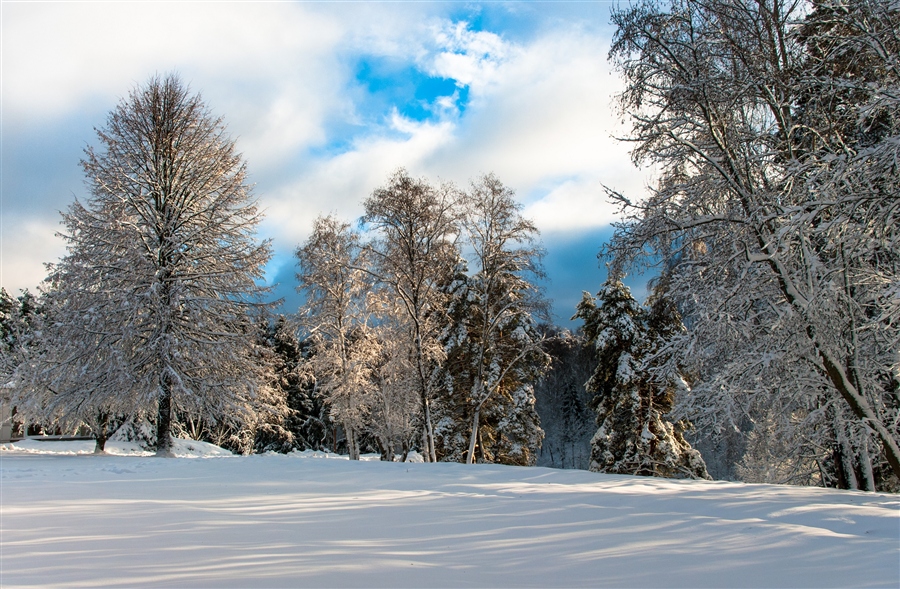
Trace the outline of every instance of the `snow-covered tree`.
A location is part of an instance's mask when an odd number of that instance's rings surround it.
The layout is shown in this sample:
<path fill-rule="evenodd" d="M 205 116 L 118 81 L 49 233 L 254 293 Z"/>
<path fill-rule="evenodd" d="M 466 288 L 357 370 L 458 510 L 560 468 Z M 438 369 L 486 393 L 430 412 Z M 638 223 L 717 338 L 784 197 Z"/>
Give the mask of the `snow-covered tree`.
<path fill-rule="evenodd" d="M 673 409 L 677 390 L 684 382 L 678 374 L 662 378 L 652 370 L 655 357 L 664 347 L 666 337 L 681 327 L 680 317 L 669 312 L 672 308 L 658 300 L 649 312 L 640 307 L 631 295 L 630 290 L 616 276 L 610 276 L 597 295 L 600 305 L 586 292 L 574 316 L 584 321 L 584 332 L 588 342 L 596 348 L 597 368 L 585 387 L 594 394 L 593 404 L 597 412 L 598 429 L 592 439 L 590 470 L 598 472 L 679 478 L 708 478 L 704 462 L 697 451 L 691 448 L 683 436 L 685 424 L 668 422 L 667 415 Z"/>
<path fill-rule="evenodd" d="M 90 195 L 83 202 L 76 200 L 63 215 L 68 252 L 52 270 L 45 290 L 52 319 L 44 331 L 49 350 L 37 372 L 35 393 L 44 393 L 48 411 L 65 419 L 86 419 L 100 412 L 123 417 L 149 411 L 155 419 L 158 455 L 171 455 L 172 417 L 177 413 L 200 415 L 212 422 L 242 417 L 260 384 L 260 371 L 252 356 L 254 342 L 245 329 L 249 310 L 258 306 L 259 280 L 270 254 L 268 242 L 260 243 L 253 234 L 261 218 L 246 182 L 246 168 L 220 118 L 214 117 L 198 95 L 192 95 L 181 80 L 172 75 L 154 78 L 131 92 L 109 115 L 105 126 L 97 131 L 98 147 L 87 147 L 83 166 Z"/>
<path fill-rule="evenodd" d="M 301 450 L 311 449 L 316 450 L 324 450 L 331 422 L 322 398 L 315 393 L 315 380 L 308 370 L 310 345 L 301 344 L 296 337 L 297 326 L 283 316 L 278 316 L 268 329 L 267 340 L 273 354 L 272 366 L 274 379 L 273 386 L 284 393 L 288 409 L 284 425 L 292 434 L 294 447 Z"/>
<path fill-rule="evenodd" d="M 367 398 L 372 391 L 371 372 L 377 346 L 368 324 L 370 315 L 368 296 L 372 288 L 371 275 L 366 270 L 365 251 L 361 248 L 359 235 L 348 224 L 330 216 L 318 218 L 306 243 L 297 250 L 299 289 L 307 298 L 300 312 L 300 320 L 314 348 L 309 360 L 311 373 L 315 376 L 317 391 L 329 405 L 331 415 L 344 429 L 351 459 L 360 459 L 359 437 L 367 417 Z"/>
<path fill-rule="evenodd" d="M 627 215 L 606 252 L 618 266 L 660 263 L 667 276 L 669 292 L 691 328 L 671 361 L 688 366 L 695 379 L 679 410 L 709 432 L 760 421 L 753 436 L 781 440 L 758 447 L 792 452 L 772 459 L 794 465 L 798 478 L 817 470 L 820 483 L 875 489 L 900 476 L 900 413 L 897 350 L 900 345 L 897 208 L 900 71 L 898 67 L 900 10 L 896 3 L 865 0 L 830 0 L 811 2 L 677 0 L 665 3 L 648 0 L 613 13 L 618 31 L 610 54 L 627 80 L 621 103 L 631 122 L 635 161 L 658 164 L 661 178 L 645 200 L 634 202 L 614 193 Z"/>
<path fill-rule="evenodd" d="M 12 414 L 18 409 L 10 403 L 19 396 L 16 392 L 26 386 L 28 367 L 40 353 L 39 343 L 44 315 L 40 308 L 38 299 L 27 290 L 17 298 L 11 297 L 5 289 L 0 288 L 0 410 L 2 410 L 0 427 L 4 428 L 4 436 L 13 435 L 14 421 L 21 421 L 21 414 L 17 417 Z M 27 403 L 17 411 L 28 413 L 29 405 Z"/>
<path fill-rule="evenodd" d="M 455 188 L 448 183 L 433 187 L 426 179 L 414 179 L 403 169 L 399 169 L 388 180 L 386 185 L 375 190 L 365 202 L 365 214 L 362 220 L 377 236 L 367 249 L 372 257 L 371 272 L 397 299 L 406 317 L 409 330 L 405 337 L 413 352 L 414 376 L 422 413 L 422 441 L 426 460 L 436 461 L 431 405 L 435 389 L 434 376 L 443 361 L 443 350 L 438 340 L 446 307 L 446 296 L 441 287 L 447 283 L 459 258 L 456 242 L 459 230 Z"/>
<path fill-rule="evenodd" d="M 453 294 L 449 311 L 451 323 L 444 337 L 447 351 L 444 408 L 455 406 L 456 417 L 442 427 L 446 439 L 444 452 L 453 459 L 463 458 L 470 464 L 476 462 L 476 452 L 484 461 L 498 461 L 530 465 L 534 463 L 543 435 L 534 406 L 533 384 L 547 368 L 550 359 L 543 350 L 535 318 L 544 312 L 546 304 L 534 282 L 543 275 L 540 266 L 542 251 L 535 241 L 538 232 L 535 226 L 520 214 L 521 206 L 515 201 L 514 192 L 492 175 L 487 175 L 474 182 L 462 198 L 463 210 L 462 225 L 473 274 L 458 273 L 452 285 Z M 466 447 L 457 449 L 451 441 L 460 437 L 453 429 L 468 428 Z"/>
<path fill-rule="evenodd" d="M 397 301 L 381 293 L 381 315 L 373 330 L 377 348 L 371 372 L 373 386 L 369 401 L 367 430 L 374 438 L 381 452 L 382 460 L 393 461 L 398 452 L 401 460 L 405 461 L 414 444 L 421 415 L 414 360 L 415 355 L 406 336 L 410 330 L 404 323 L 406 316 L 398 307 Z"/>
<path fill-rule="evenodd" d="M 21 364 L 25 361 L 28 347 L 34 347 L 34 330 L 41 328 L 34 323 L 39 322 L 41 313 L 38 308 L 38 300 L 26 290 L 20 297 L 14 298 L 4 289 L 0 287 L 0 386 L 11 389 L 16 387 L 16 374 Z"/>

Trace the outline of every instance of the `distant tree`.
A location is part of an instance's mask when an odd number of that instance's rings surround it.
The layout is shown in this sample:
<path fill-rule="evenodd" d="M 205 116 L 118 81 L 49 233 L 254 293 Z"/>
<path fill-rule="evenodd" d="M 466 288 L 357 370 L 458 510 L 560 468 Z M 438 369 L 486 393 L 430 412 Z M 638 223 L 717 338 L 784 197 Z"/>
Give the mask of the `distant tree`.
<path fill-rule="evenodd" d="M 257 346 L 255 354 L 266 377 L 266 384 L 258 388 L 256 396 L 251 400 L 250 406 L 251 410 L 249 419 L 244 423 L 242 428 L 248 431 L 252 440 L 251 451 L 255 453 L 277 452 L 286 453 L 291 451 L 295 444 L 293 433 L 288 426 L 292 411 L 288 404 L 290 389 L 284 387 L 282 358 L 278 357 L 277 350 L 279 343 L 276 339 L 278 323 L 272 324 L 266 314 L 258 319 L 256 327 Z M 277 318 L 283 321 L 283 317 Z"/>
<path fill-rule="evenodd" d="M 263 378 L 253 356 L 254 341 L 245 328 L 249 310 L 260 307 L 257 296 L 264 290 L 256 284 L 271 253 L 267 242 L 259 243 L 253 234 L 261 218 L 246 182 L 246 167 L 219 119 L 174 74 L 164 78 L 156 77 L 130 93 L 110 114 L 105 127 L 97 131 L 100 148 L 88 147 L 83 165 L 90 194 L 86 202 L 75 201 L 63 216 L 68 253 L 52 270 L 45 290 L 54 319 L 45 332 L 49 350 L 38 372 L 39 390 L 46 392 L 47 411 L 72 419 L 85 419 L 97 414 L 130 415 L 149 410 L 155 418 L 158 456 L 171 456 L 173 417 L 177 412 L 200 415 L 211 422 L 243 418 Z"/>
<path fill-rule="evenodd" d="M 455 187 L 449 184 L 433 187 L 426 179 L 414 179 L 403 169 L 398 169 L 388 180 L 386 185 L 375 190 L 365 202 L 365 214 L 362 220 L 376 235 L 374 242 L 367 247 L 371 260 L 370 270 L 398 301 L 407 319 L 404 323 L 409 330 L 405 337 L 412 351 L 416 388 L 422 411 L 422 441 L 426 460 L 436 461 L 431 405 L 435 387 L 434 377 L 443 360 L 443 350 L 438 340 L 446 307 L 446 296 L 441 287 L 447 283 L 459 258 L 456 242 L 459 230 Z"/>
<path fill-rule="evenodd" d="M 596 409 L 598 430 L 593 437 L 590 470 L 600 472 L 676 478 L 708 478 L 704 462 L 697 451 L 692 449 L 683 436 L 684 423 L 670 423 L 665 417 L 674 407 L 676 390 L 684 383 L 679 375 L 661 379 L 652 370 L 654 357 L 663 348 L 666 336 L 683 327 L 673 308 L 659 298 L 649 313 L 640 307 L 631 295 L 629 290 L 616 276 L 611 276 L 598 292 L 599 307 L 587 292 L 578 306 L 576 317 L 584 321 L 584 332 L 589 343 L 596 348 L 597 368 L 585 387 L 594 395 L 593 405 Z"/>
<path fill-rule="evenodd" d="M 273 363 L 274 382 L 273 386 L 283 392 L 289 410 L 285 419 L 285 426 L 292 434 L 294 448 L 303 449 L 321 450 L 325 448 L 325 443 L 330 426 L 330 420 L 322 399 L 315 391 L 315 381 L 306 369 L 310 347 L 299 342 L 296 336 L 296 327 L 283 316 L 278 316 L 269 328 L 268 340 L 274 354 Z"/>
<path fill-rule="evenodd" d="M 458 272 L 450 308 L 451 326 L 445 336 L 447 355 L 445 384 L 447 388 L 445 406 L 457 405 L 456 412 L 468 426 L 468 442 L 463 454 L 467 463 L 475 463 L 477 446 L 483 460 L 530 465 L 534 463 L 543 435 L 534 406 L 533 384 L 547 368 L 550 359 L 542 349 L 536 319 L 546 311 L 546 303 L 534 281 L 543 276 L 541 265 L 542 250 L 535 242 L 538 232 L 534 224 L 522 217 L 513 192 L 492 175 L 486 175 L 475 182 L 461 200 L 463 205 L 462 228 L 474 271 L 470 277 Z M 489 415 L 493 418 L 485 424 L 484 417 Z"/>
<path fill-rule="evenodd" d="M 9 404 L 19 396 L 16 391 L 26 387 L 28 367 L 40 354 L 39 338 L 44 315 L 36 297 L 26 290 L 23 294 L 16 298 L 11 297 L 5 289 L 0 288 L 0 395 L 3 406 L 3 428 L 8 428 L 6 435 L 12 435 L 16 408 Z M 20 420 L 23 410 L 27 414 L 29 408 L 27 403 L 18 409 Z"/>
<path fill-rule="evenodd" d="M 39 318 L 38 300 L 27 291 L 17 298 L 11 297 L 4 288 L 0 288 L 0 386 L 11 388 L 15 386 L 16 373 L 26 356 L 27 347 L 34 344 L 33 337 L 34 324 Z"/>
<path fill-rule="evenodd" d="M 597 428 L 595 424 L 596 412 L 589 406 L 593 395 L 586 390 L 584 385 L 592 375 L 596 366 L 593 349 L 587 345 L 583 335 L 544 325 L 544 350 L 551 358 L 551 368 L 535 385 L 536 408 L 545 434 L 537 464 L 559 468 L 573 468 L 588 469 L 590 460 L 591 438 Z"/>
<path fill-rule="evenodd" d="M 367 298 L 372 286 L 359 236 L 348 224 L 330 216 L 318 218 L 306 243 L 297 250 L 299 289 L 307 298 L 298 315 L 314 349 L 308 361 L 310 370 L 316 379 L 316 390 L 330 407 L 330 415 L 344 428 L 351 460 L 360 458 L 359 435 L 363 429 L 367 415 L 367 398 L 372 388 L 370 373 L 377 349 L 368 325 L 370 311 Z"/>

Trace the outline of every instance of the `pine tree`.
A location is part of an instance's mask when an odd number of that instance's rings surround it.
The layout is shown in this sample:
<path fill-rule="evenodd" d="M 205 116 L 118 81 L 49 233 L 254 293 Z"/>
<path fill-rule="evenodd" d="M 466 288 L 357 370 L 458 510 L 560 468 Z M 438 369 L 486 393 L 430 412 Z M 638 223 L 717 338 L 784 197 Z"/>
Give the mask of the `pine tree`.
<path fill-rule="evenodd" d="M 683 424 L 671 424 L 665 417 L 673 408 L 677 386 L 682 382 L 680 377 L 661 379 L 652 370 L 654 359 L 666 337 L 679 328 L 680 320 L 672 307 L 663 301 L 657 301 L 649 313 L 638 305 L 627 287 L 617 277 L 609 277 L 598 294 L 599 307 L 589 294 L 585 292 L 575 317 L 583 319 L 585 336 L 596 349 L 597 368 L 585 387 L 594 394 L 593 404 L 597 412 L 598 429 L 591 441 L 592 446 L 590 470 L 598 472 L 651 476 L 708 478 L 705 466 L 698 452 L 692 449 L 683 436 Z"/>
<path fill-rule="evenodd" d="M 551 367 L 547 374 L 535 384 L 536 407 L 541 419 L 541 425 L 545 432 L 538 464 L 558 468 L 588 468 L 591 448 L 590 440 L 596 429 L 595 420 L 596 415 L 589 405 L 592 395 L 587 392 L 584 385 L 593 373 L 596 365 L 593 350 L 587 346 L 582 334 L 550 326 L 544 326 L 544 349 L 551 358 Z"/>
<path fill-rule="evenodd" d="M 288 453 L 294 448 L 294 435 L 287 426 L 292 413 L 288 403 L 289 390 L 283 387 L 283 365 L 276 351 L 278 344 L 276 340 L 278 322 L 284 323 L 284 317 L 279 317 L 275 324 L 271 324 L 267 316 L 262 316 L 257 327 L 257 358 L 263 369 L 268 381 L 265 386 L 260 386 L 251 404 L 251 417 L 244 426 L 252 435 L 252 452 L 257 453 L 275 452 Z"/>
<path fill-rule="evenodd" d="M 44 314 L 36 298 L 27 290 L 15 300 L 5 289 L 0 288 L 0 412 L 0 427 L 4 428 L 0 439 L 9 439 L 13 433 L 15 411 L 28 413 L 28 404 L 16 408 L 13 404 L 18 396 L 20 404 L 23 400 L 16 392 L 27 386 L 28 370 L 29 366 L 40 353 L 39 343 L 40 331 L 44 318 Z"/>
<path fill-rule="evenodd" d="M 296 338 L 296 328 L 283 316 L 279 316 L 269 328 L 269 341 L 274 354 L 273 364 L 274 384 L 285 396 L 288 409 L 285 426 L 292 434 L 294 447 L 301 450 L 324 450 L 330 426 L 330 419 L 321 398 L 315 394 L 315 381 L 304 368 L 305 363 L 309 360 L 310 346 L 301 344 Z"/>

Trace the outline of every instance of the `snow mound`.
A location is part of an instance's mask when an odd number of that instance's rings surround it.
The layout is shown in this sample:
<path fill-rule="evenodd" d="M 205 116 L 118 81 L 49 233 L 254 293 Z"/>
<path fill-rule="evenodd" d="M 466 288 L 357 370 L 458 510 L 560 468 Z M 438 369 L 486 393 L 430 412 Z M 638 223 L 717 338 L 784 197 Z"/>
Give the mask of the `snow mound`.
<path fill-rule="evenodd" d="M 95 444 L 94 440 L 73 440 L 61 441 L 48 438 L 35 437 L 24 439 L 14 443 L 0 444 L 0 451 L 14 453 L 60 455 L 87 455 L 94 454 Z M 173 444 L 173 452 L 177 458 L 205 458 L 234 456 L 231 452 L 217 446 L 204 442 L 194 440 L 174 439 Z M 124 441 L 108 441 L 105 446 L 105 454 L 113 456 L 154 456 L 153 452 L 146 451 L 136 443 Z"/>

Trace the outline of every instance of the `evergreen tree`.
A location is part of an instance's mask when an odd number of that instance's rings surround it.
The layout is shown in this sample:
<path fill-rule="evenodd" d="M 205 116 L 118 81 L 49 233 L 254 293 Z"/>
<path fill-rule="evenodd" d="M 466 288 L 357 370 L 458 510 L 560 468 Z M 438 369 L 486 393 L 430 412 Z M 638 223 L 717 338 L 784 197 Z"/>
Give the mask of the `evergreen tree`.
<path fill-rule="evenodd" d="M 649 312 L 641 308 L 632 296 L 629 289 L 617 277 L 609 277 L 598 294 L 600 305 L 586 292 L 575 316 L 584 321 L 584 333 L 589 343 L 596 348 L 597 368 L 585 387 L 594 394 L 593 405 L 597 412 L 597 424 L 599 428 L 592 439 L 590 471 L 651 476 L 708 478 L 705 466 L 698 452 L 692 449 L 683 436 L 684 423 L 671 424 L 665 417 L 673 408 L 677 386 L 683 382 L 679 376 L 663 378 L 653 372 L 654 361 L 662 350 L 666 338 L 680 328 L 680 319 L 672 306 L 661 299 L 657 300 Z"/>
<path fill-rule="evenodd" d="M 330 419 L 321 398 L 315 394 L 315 381 L 304 368 L 305 362 L 309 360 L 310 346 L 299 342 L 296 336 L 296 330 L 284 316 L 279 316 L 270 327 L 268 338 L 274 354 L 273 364 L 274 378 L 274 386 L 283 392 L 289 410 L 286 417 L 285 426 L 292 434 L 294 448 L 302 450 L 324 450 L 330 427 Z"/>
<path fill-rule="evenodd" d="M 27 405 L 17 409 L 12 404 L 17 395 L 15 391 L 26 386 L 29 365 L 41 353 L 37 340 L 40 331 L 44 313 L 39 307 L 37 299 L 27 290 L 15 300 L 5 289 L 0 288 L 0 411 L 0 425 L 3 429 L 3 438 L 8 439 L 13 433 L 15 410 L 27 409 Z"/>
<path fill-rule="evenodd" d="M 284 329 L 284 318 L 280 315 L 275 324 L 271 324 L 266 316 L 262 318 L 258 327 L 258 336 L 257 355 L 268 377 L 268 386 L 261 386 L 251 404 L 252 410 L 251 418 L 244 427 L 252 433 L 252 453 L 276 452 L 287 453 L 293 449 L 295 444 L 294 437 L 288 426 L 292 411 L 288 404 L 288 397 L 291 391 L 284 386 L 285 382 L 284 365 L 277 353 L 278 342 L 277 338 L 279 325 Z"/>
<path fill-rule="evenodd" d="M 596 429 L 595 421 L 596 415 L 589 405 L 593 395 L 587 392 L 584 385 L 593 373 L 595 365 L 593 350 L 587 346 L 583 336 L 579 333 L 573 334 L 567 330 L 546 326 L 544 330 L 544 350 L 552 359 L 549 372 L 535 384 L 536 407 L 545 433 L 538 464 L 558 468 L 573 468 L 588 469 L 591 449 L 590 440 Z"/>

